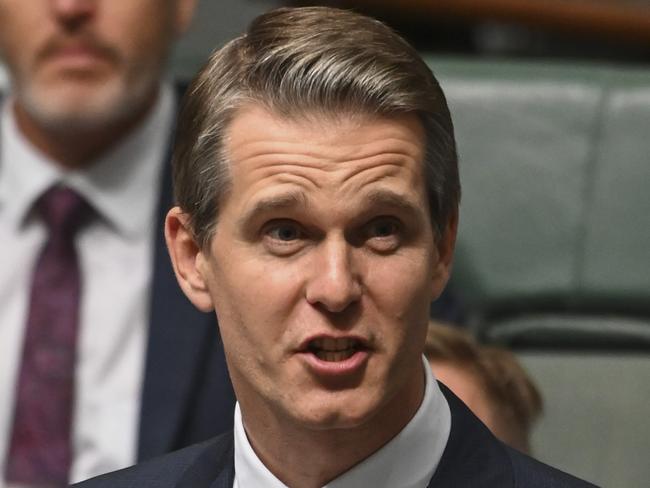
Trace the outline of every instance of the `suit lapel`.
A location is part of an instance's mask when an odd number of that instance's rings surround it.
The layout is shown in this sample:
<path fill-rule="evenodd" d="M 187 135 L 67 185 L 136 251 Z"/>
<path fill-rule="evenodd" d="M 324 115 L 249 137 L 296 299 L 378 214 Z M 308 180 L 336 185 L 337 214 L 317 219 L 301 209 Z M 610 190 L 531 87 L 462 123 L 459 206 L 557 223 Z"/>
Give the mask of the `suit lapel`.
<path fill-rule="evenodd" d="M 212 441 L 201 455 L 185 470 L 185 474 L 175 486 L 175 488 L 232 488 L 234 480 L 234 439 L 232 431 L 220 436 Z"/>
<path fill-rule="evenodd" d="M 170 155 L 168 156 L 162 178 L 157 231 L 155 241 L 150 316 L 141 409 L 138 449 L 138 459 L 142 460 L 171 450 L 182 424 L 184 413 L 191 399 L 193 384 L 192 379 L 199 377 L 199 368 L 209 346 L 212 342 L 214 330 L 217 326 L 214 316 L 198 312 L 183 294 L 178 285 L 170 262 L 163 233 L 165 216 L 173 201 L 172 193 Z"/>
<path fill-rule="evenodd" d="M 491 433 L 448 388 L 440 384 L 441 389 L 447 400 L 451 411 L 451 431 L 445 450 L 428 488 L 440 488 L 444 487 L 455 488 L 467 486 L 474 488 L 489 488 L 498 487 L 506 488 L 514 486 L 513 474 L 510 461 L 504 446 Z"/>

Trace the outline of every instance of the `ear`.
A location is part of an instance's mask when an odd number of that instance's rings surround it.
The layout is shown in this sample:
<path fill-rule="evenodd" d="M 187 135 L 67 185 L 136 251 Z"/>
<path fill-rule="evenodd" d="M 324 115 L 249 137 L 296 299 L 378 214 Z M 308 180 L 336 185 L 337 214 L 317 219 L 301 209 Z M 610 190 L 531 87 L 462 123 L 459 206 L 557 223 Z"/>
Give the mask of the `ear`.
<path fill-rule="evenodd" d="M 176 36 L 180 36 L 186 32 L 190 25 L 195 11 L 196 10 L 197 0 L 175 0 L 175 18 L 174 27 Z"/>
<path fill-rule="evenodd" d="M 432 286 L 432 300 L 436 300 L 440 295 L 448 282 L 451 272 L 454 251 L 456 240 L 458 225 L 458 209 L 450 217 L 446 225 L 442 234 L 438 239 L 436 243 L 437 253 L 437 261 L 434 265 L 434 270 Z"/>
<path fill-rule="evenodd" d="M 207 275 L 209 268 L 206 264 L 206 258 L 194 239 L 193 234 L 189 226 L 189 217 L 178 207 L 174 207 L 168 212 L 165 222 L 165 238 L 175 274 L 179 284 L 184 293 L 195 306 L 202 311 L 207 312 L 214 308 L 208 285 Z"/>

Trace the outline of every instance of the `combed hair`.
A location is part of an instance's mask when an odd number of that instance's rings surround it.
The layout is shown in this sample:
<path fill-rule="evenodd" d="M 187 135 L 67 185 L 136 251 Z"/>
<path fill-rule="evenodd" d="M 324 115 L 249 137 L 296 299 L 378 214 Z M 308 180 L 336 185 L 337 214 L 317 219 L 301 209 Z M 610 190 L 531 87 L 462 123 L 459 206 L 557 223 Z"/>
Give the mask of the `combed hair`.
<path fill-rule="evenodd" d="M 205 247 L 210 241 L 218 221 L 219 207 L 227 196 L 231 186 L 228 159 L 225 149 L 228 127 L 239 109 L 250 104 L 259 104 L 271 113 L 290 120 L 324 117 L 334 118 L 348 114 L 388 117 L 415 113 L 422 122 L 426 135 L 425 176 L 431 222 L 438 236 L 442 235 L 450 218 L 456 214 L 460 195 L 456 149 L 451 119 L 444 95 L 434 76 L 415 50 L 399 36 L 379 21 L 348 11 L 324 7 L 279 8 L 257 17 L 245 33 L 214 53 L 192 83 L 184 99 L 179 119 L 173 159 L 175 201 L 189 217 L 190 227 L 199 246 Z"/>

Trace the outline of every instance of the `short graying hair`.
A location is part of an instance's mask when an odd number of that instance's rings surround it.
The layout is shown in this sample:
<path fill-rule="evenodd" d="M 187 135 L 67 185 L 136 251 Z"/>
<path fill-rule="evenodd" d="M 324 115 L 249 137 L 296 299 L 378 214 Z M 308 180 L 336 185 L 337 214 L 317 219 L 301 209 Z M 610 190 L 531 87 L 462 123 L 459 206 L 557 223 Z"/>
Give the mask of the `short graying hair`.
<path fill-rule="evenodd" d="M 189 225 L 199 246 L 203 248 L 209 244 L 217 224 L 220 205 L 227 196 L 231 185 L 228 161 L 224 149 L 226 132 L 238 109 L 251 103 L 259 104 L 274 114 L 290 119 L 310 115 L 361 114 L 371 116 L 395 116 L 412 113 L 419 116 L 426 134 L 425 176 L 431 222 L 438 236 L 443 234 L 449 220 L 456 215 L 460 194 L 457 158 L 452 122 L 444 95 L 433 74 L 414 49 L 398 35 L 379 21 L 348 11 L 324 7 L 282 8 L 263 14 L 254 20 L 245 34 L 235 39 L 213 54 L 188 89 L 179 118 L 173 160 L 175 202 L 189 217 Z"/>

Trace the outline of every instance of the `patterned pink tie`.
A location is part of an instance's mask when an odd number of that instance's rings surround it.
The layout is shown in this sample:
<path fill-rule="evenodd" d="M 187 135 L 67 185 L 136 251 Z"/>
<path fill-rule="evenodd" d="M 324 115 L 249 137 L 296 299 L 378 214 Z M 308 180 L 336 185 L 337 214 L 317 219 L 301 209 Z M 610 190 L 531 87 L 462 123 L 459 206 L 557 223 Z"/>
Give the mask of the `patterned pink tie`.
<path fill-rule="evenodd" d="M 9 446 L 5 477 L 8 482 L 40 486 L 66 486 L 72 459 L 71 430 L 74 393 L 74 372 L 79 311 L 80 283 L 79 265 L 74 242 L 75 234 L 91 213 L 89 206 L 78 194 L 68 188 L 54 187 L 43 194 L 35 206 L 48 230 L 48 239 L 38 259 L 33 275 L 27 325 L 19 374 L 12 435 Z"/>

